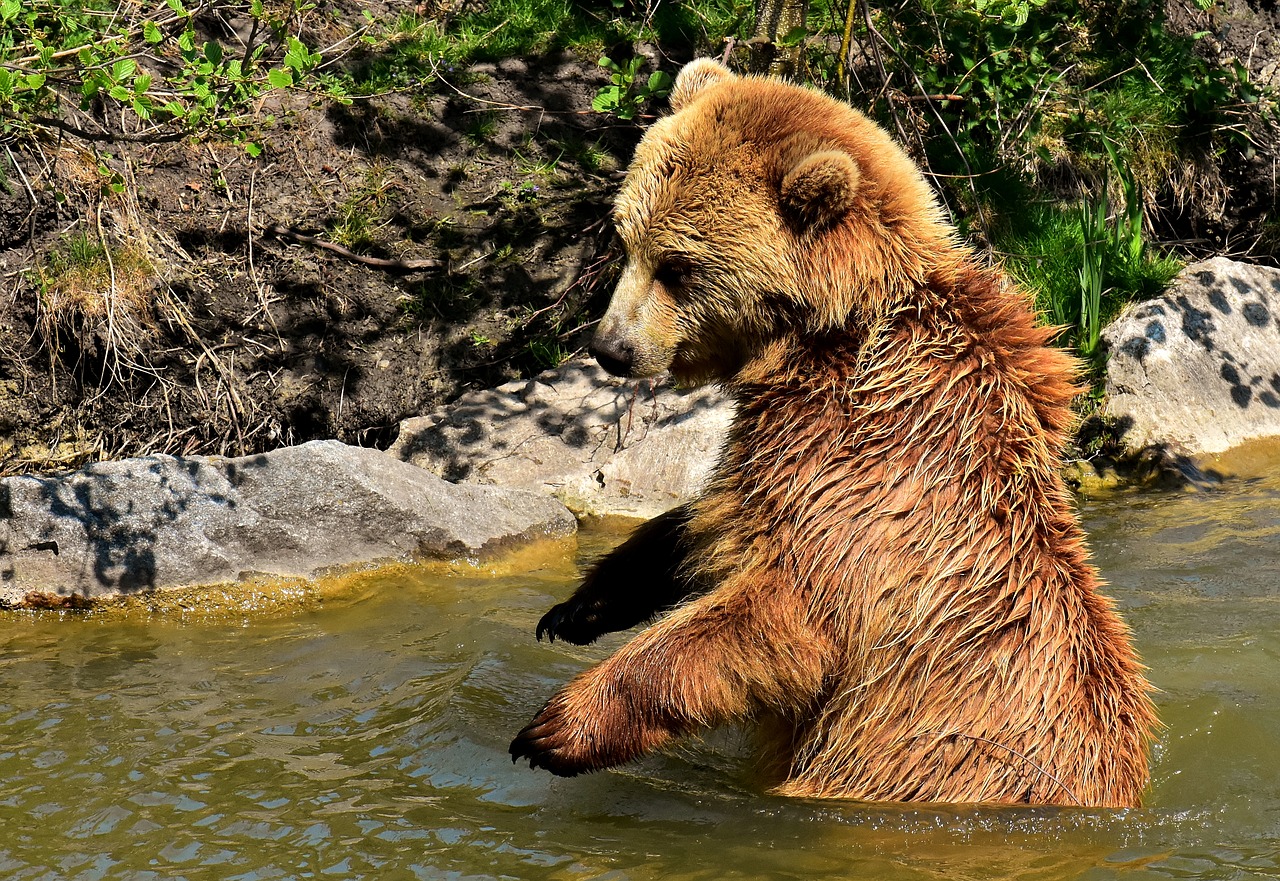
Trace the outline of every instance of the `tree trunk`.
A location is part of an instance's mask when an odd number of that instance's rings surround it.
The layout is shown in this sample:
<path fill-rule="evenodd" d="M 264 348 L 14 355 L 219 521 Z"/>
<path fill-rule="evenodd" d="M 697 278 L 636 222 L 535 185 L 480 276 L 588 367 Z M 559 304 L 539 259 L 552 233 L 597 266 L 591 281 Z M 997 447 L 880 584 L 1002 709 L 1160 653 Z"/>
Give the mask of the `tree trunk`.
<path fill-rule="evenodd" d="M 803 28 L 807 20 L 809 0 L 758 0 L 756 8 L 757 15 L 753 33 L 749 41 L 750 51 L 748 62 L 749 70 L 754 73 L 768 73 L 774 76 L 789 77 L 795 73 L 801 50 L 800 42 L 785 46 L 779 43 L 795 28 Z"/>

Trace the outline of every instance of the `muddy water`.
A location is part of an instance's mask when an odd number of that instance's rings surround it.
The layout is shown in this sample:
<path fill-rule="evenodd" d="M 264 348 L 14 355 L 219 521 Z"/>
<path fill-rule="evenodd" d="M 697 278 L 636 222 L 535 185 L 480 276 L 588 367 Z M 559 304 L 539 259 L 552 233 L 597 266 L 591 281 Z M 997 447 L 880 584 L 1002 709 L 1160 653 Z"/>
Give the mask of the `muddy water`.
<path fill-rule="evenodd" d="M 1280 876 L 1280 479 L 1261 479 L 1211 491 L 1119 496 L 1083 504 L 1098 559 L 1129 619 L 1157 684 L 1167 731 L 1157 750 L 1148 806 L 1135 812 L 901 808 L 783 800 L 759 794 L 745 768 L 743 738 L 731 732 L 617 772 L 564 781 L 509 763 L 507 741 L 558 683 L 607 650 L 538 645 L 530 635 L 541 610 L 572 587 L 573 559 L 552 557 L 525 574 L 502 578 L 400 572 L 359 579 L 338 598 L 305 596 L 269 614 L 251 610 L 11 614 L 0 619 L 0 878 L 736 879 L 1241 878 Z"/>

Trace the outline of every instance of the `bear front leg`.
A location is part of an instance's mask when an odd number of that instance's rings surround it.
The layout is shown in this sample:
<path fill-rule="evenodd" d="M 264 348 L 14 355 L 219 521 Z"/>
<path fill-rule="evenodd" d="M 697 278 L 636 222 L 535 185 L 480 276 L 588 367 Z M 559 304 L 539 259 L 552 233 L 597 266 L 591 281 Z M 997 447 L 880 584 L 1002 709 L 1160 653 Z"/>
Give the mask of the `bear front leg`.
<path fill-rule="evenodd" d="M 532 768 L 544 768 L 562 777 L 617 766 L 665 745 L 673 739 L 765 708 L 787 714 L 809 706 L 819 693 L 829 659 L 834 657 L 825 635 L 799 621 L 792 610 L 804 605 L 782 601 L 764 592 L 727 599 L 719 591 L 692 601 L 636 638 L 604 662 L 578 676 L 550 700 L 510 744 L 513 761 L 527 757 Z"/>
<path fill-rule="evenodd" d="M 572 597 L 549 610 L 538 623 L 535 635 L 539 641 L 545 635 L 552 641 L 558 638 L 577 645 L 589 644 L 606 633 L 628 629 L 645 622 L 677 605 L 694 592 L 694 584 L 681 570 L 687 555 L 686 530 L 691 514 L 689 506 L 680 506 L 641 525 L 627 540 L 594 564 Z"/>

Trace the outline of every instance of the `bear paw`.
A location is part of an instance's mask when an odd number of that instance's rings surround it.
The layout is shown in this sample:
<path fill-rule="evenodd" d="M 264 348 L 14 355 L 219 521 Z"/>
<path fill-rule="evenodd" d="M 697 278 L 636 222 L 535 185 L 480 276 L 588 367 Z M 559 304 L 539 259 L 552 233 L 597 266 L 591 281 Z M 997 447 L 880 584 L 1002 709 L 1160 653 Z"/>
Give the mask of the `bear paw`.
<path fill-rule="evenodd" d="M 526 727 L 517 734 L 509 748 L 513 763 L 522 758 L 527 758 L 531 769 L 543 768 L 558 776 L 569 777 L 602 768 L 626 760 L 621 758 L 614 762 L 600 762 L 585 754 L 584 749 L 595 744 L 595 739 L 585 736 L 578 725 L 573 724 L 565 701 L 561 695 L 550 701 Z"/>
<path fill-rule="evenodd" d="M 536 638 L 540 642 L 545 634 L 552 643 L 558 638 L 575 645 L 587 645 L 597 640 L 606 630 L 601 625 L 600 617 L 592 607 L 571 599 L 556 605 L 543 615 L 536 628 Z"/>
<path fill-rule="evenodd" d="M 570 777 L 623 764 L 668 742 L 673 733 L 628 710 L 628 702 L 615 694 L 602 698 L 598 691 L 571 689 L 554 696 L 524 729 L 513 740 L 509 748 L 513 762 L 527 758 L 531 768 L 543 768 L 558 776 Z"/>

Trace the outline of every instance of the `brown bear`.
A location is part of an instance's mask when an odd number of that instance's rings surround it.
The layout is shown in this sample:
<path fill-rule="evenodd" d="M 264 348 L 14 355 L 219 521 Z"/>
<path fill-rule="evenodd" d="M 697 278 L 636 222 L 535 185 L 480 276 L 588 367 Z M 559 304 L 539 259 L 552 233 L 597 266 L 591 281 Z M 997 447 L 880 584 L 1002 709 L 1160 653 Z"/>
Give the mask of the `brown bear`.
<path fill-rule="evenodd" d="M 511 744 L 512 757 L 566 776 L 625 763 L 694 731 L 746 719 L 760 726 L 767 770 L 782 795 L 897 801 L 1135 806 L 1148 779 L 1147 750 L 1157 721 L 1128 630 L 1100 586 L 1058 467 L 1077 387 L 1070 357 L 1046 345 L 1054 331 L 1037 325 L 1027 296 L 960 243 L 918 169 L 879 127 L 848 106 L 812 90 L 762 78 L 740 78 L 705 58 L 683 68 L 670 97 L 674 113 L 651 126 L 638 148 L 614 210 L 628 260 L 591 348 L 602 365 L 617 375 L 643 377 L 669 371 L 682 383 L 721 382 L 736 396 L 737 412 L 717 474 L 701 498 L 645 525 L 594 569 L 577 592 L 542 618 L 537 632 L 579 643 L 667 614 L 555 695 Z"/>

